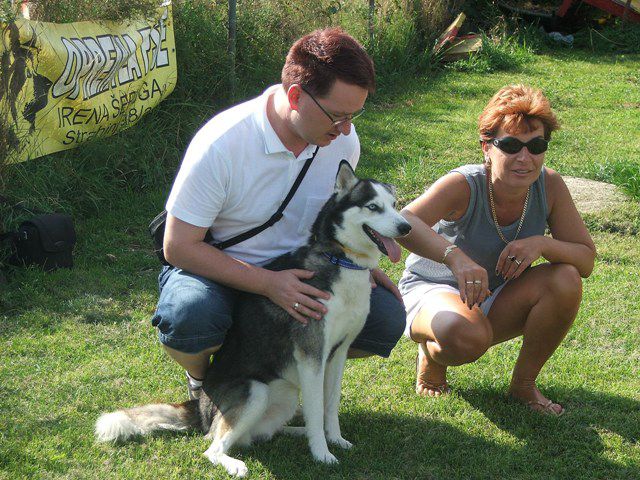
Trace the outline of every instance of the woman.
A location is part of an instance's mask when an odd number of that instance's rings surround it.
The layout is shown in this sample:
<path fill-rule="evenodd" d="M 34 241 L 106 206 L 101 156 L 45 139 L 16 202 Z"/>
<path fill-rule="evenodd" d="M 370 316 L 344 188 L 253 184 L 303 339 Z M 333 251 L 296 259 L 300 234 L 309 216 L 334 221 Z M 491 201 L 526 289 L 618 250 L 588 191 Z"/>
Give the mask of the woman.
<path fill-rule="evenodd" d="M 594 244 L 561 176 L 543 165 L 546 150 L 553 131 L 560 127 L 543 92 L 522 85 L 503 87 L 490 101 L 478 119 L 484 163 L 460 167 L 444 176 L 402 211 L 412 226 L 411 234 L 399 241 L 413 253 L 408 258 L 400 286 L 408 313 L 406 334 L 418 344 L 416 392 L 421 395 L 438 396 L 449 392 L 446 376 L 447 367 L 476 361 L 491 346 L 522 335 L 523 342 L 511 379 L 509 394 L 534 410 L 554 415 L 563 414 L 563 407 L 544 396 L 536 386 L 536 377 L 565 336 L 577 313 L 581 299 L 581 279 L 590 276 L 596 254 Z M 543 235 L 548 225 L 552 237 Z M 542 257 L 546 262 L 531 266 Z"/>

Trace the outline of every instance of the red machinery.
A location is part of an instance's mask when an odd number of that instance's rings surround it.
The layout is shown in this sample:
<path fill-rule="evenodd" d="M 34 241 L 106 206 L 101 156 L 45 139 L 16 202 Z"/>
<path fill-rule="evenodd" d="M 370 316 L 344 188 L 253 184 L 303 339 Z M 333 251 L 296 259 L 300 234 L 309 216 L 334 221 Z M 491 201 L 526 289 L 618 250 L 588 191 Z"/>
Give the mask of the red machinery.
<path fill-rule="evenodd" d="M 628 20 L 640 23 L 640 1 L 636 0 L 583 0 L 584 2 L 609 13 L 613 15 L 625 18 Z M 570 8 L 577 1 L 573 0 L 564 0 L 562 4 L 555 13 L 559 17 L 564 17 Z"/>
<path fill-rule="evenodd" d="M 502 7 L 519 14 L 544 19 L 549 22 L 554 19 L 564 18 L 567 14 L 571 15 L 570 8 L 579 3 L 578 0 L 563 0 L 558 8 L 552 6 L 547 3 L 541 6 L 535 7 L 531 7 L 532 2 L 519 2 L 513 2 L 499 1 L 498 4 Z M 640 0 L 580 0 L 583 2 L 599 9 L 607 12 L 612 15 L 620 17 L 626 20 L 640 23 Z"/>

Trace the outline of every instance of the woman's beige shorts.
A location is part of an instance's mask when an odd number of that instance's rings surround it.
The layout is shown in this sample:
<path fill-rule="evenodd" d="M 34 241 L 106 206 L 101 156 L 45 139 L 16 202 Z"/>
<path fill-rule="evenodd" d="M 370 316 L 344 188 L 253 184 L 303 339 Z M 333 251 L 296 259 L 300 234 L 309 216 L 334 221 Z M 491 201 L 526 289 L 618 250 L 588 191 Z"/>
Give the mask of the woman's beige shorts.
<path fill-rule="evenodd" d="M 412 323 L 414 319 L 422 307 L 428 302 L 430 303 L 437 302 L 437 294 L 445 292 L 450 292 L 459 295 L 460 293 L 458 289 L 447 284 L 441 284 L 419 279 L 416 275 L 411 275 L 410 282 L 404 277 L 400 283 L 400 289 L 407 314 L 406 321 L 405 336 L 410 338 L 410 331 Z M 483 301 L 480 308 L 484 315 L 487 316 L 493 303 L 503 288 L 506 284 L 506 282 L 495 289 L 490 296 Z"/>

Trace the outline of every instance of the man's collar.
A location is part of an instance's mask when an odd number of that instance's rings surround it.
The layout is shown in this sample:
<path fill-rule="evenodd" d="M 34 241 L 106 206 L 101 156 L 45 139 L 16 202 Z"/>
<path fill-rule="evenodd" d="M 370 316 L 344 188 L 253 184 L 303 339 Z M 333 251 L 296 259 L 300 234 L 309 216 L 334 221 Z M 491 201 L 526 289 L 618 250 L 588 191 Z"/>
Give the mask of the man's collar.
<path fill-rule="evenodd" d="M 277 89 L 282 88 L 281 83 L 270 87 L 262 93 L 259 104 L 259 110 L 255 112 L 255 118 L 259 127 L 262 131 L 264 142 L 265 154 L 286 153 L 290 153 L 276 133 L 267 116 L 267 108 L 269 97 L 276 94 Z M 309 144 L 298 157 L 306 158 L 312 154 L 317 146 Z"/>

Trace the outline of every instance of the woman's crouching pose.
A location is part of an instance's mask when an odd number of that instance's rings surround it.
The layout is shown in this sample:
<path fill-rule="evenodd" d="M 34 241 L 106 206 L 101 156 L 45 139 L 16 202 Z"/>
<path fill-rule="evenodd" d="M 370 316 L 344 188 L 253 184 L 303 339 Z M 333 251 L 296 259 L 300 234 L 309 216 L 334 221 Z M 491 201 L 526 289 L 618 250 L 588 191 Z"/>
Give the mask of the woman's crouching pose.
<path fill-rule="evenodd" d="M 414 229 L 400 242 L 411 251 L 400 285 L 408 313 L 406 334 L 418 344 L 416 392 L 421 395 L 436 396 L 449 392 L 446 376 L 447 367 L 476 361 L 491 346 L 522 335 L 523 343 L 513 371 L 509 393 L 535 410 L 557 415 L 563 413 L 563 407 L 544 396 L 536 386 L 536 379 L 541 369 L 562 341 L 576 316 L 581 301 L 582 287 L 581 277 L 590 276 L 596 254 L 594 244 L 561 176 L 544 165 L 544 157 L 552 132 L 559 127 L 548 101 L 540 91 L 521 85 L 504 87 L 493 97 L 479 117 L 480 140 L 485 162 L 453 169 L 402 211 Z M 531 266 L 542 257 L 548 262 Z M 552 236 L 544 236 L 547 226 Z"/>

